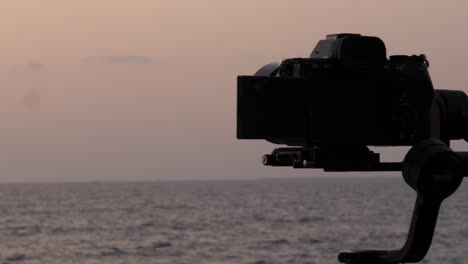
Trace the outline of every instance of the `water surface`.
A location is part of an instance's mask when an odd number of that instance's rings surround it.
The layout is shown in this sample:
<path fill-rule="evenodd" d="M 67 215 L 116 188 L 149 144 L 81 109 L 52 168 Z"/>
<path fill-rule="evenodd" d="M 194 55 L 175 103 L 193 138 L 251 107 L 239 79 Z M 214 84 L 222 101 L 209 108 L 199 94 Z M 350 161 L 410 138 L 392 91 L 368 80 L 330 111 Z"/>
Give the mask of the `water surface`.
<path fill-rule="evenodd" d="M 348 249 L 387 249 L 400 247 L 405 240 L 416 195 L 399 177 L 391 178 L 339 178 L 263 180 L 253 181 L 209 181 L 122 183 L 0 184 L 0 263 L 191 263 L 250 263 L 254 264 L 281 263 L 337 263 L 337 252 Z M 424 263 L 467 263 L 468 256 L 468 184 L 464 184 L 455 195 L 444 202 L 431 250 Z"/>

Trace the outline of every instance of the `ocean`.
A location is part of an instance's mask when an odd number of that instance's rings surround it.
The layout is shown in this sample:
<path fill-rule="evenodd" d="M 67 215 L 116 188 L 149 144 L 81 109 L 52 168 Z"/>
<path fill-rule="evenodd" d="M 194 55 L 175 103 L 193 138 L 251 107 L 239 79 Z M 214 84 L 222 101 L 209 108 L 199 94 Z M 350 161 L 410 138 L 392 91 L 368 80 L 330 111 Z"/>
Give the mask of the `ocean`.
<path fill-rule="evenodd" d="M 209 263 L 243 264 L 298 263 L 338 263 L 337 255 L 340 251 L 354 249 L 392 249 L 401 247 L 405 241 L 416 195 L 403 181 L 400 176 L 377 178 L 335 178 L 242 180 L 222 181 L 166 181 L 134 183 L 61 183 L 35 184 L 0 184 L 0 263 L 174 263 Z M 431 250 L 423 262 L 440 264 L 468 263 L 468 184 L 463 184 L 457 192 L 446 200 L 442 206 Z"/>

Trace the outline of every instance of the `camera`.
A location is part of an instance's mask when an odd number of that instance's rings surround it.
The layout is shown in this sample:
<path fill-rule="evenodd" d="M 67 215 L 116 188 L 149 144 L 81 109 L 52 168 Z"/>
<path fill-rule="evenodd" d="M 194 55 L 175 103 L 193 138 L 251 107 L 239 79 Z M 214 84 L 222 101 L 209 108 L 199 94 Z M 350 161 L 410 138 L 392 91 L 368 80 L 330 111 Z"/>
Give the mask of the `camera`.
<path fill-rule="evenodd" d="M 330 35 L 319 41 L 308 58 L 287 58 L 281 63 L 271 63 L 262 67 L 252 76 L 237 76 L 237 139 L 263 139 L 273 143 L 288 146 L 274 149 L 271 154 L 263 155 L 263 165 L 274 166 L 291 166 L 295 168 L 319 168 L 325 171 L 401 171 L 405 182 L 416 191 L 417 196 L 407 240 L 402 248 L 393 250 L 368 250 L 348 252 L 342 252 L 337 256 L 340 262 L 348 264 L 391 264 L 420 262 L 430 248 L 441 202 L 458 190 L 464 176 L 468 176 L 468 152 L 455 152 L 450 147 L 450 140 L 468 139 L 468 99 L 463 91 L 434 89 L 428 70 L 429 63 L 425 55 L 395 55 L 387 58 L 385 43 L 377 37 L 343 33 Z M 370 150 L 368 146 L 412 146 L 402 162 L 381 162 L 379 154 Z"/>
<path fill-rule="evenodd" d="M 319 168 L 336 171 L 401 170 L 401 163 L 381 163 L 379 154 L 369 150 L 368 146 L 412 146 L 426 138 L 435 138 L 449 145 L 451 139 L 464 139 L 468 133 L 468 103 L 466 95 L 463 91 L 434 89 L 428 70 L 429 63 L 425 55 L 395 55 L 387 57 L 385 44 L 379 37 L 343 33 L 330 35 L 319 41 L 308 58 L 288 58 L 279 63 L 270 63 L 261 68 L 253 76 L 237 76 L 237 139 L 263 139 L 272 143 L 290 146 L 276 149 L 270 154 L 263 157 L 263 164 L 274 166 L 292 166 L 296 168 Z"/>

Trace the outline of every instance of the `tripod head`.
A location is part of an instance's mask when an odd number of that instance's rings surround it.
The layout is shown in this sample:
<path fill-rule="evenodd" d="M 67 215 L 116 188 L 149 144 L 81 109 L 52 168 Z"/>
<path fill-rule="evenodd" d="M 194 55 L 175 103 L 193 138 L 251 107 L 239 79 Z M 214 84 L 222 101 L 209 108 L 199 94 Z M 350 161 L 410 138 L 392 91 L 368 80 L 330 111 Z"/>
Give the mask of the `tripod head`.
<path fill-rule="evenodd" d="M 237 135 L 238 139 L 263 139 L 276 144 L 285 144 L 291 146 L 274 149 L 271 154 L 264 155 L 262 161 L 265 166 L 289 166 L 295 168 L 314 168 L 326 171 L 401 171 L 405 182 L 416 191 L 417 196 L 407 240 L 403 247 L 397 250 L 370 250 L 340 253 L 338 259 L 345 264 L 392 264 L 422 261 L 430 247 L 441 203 L 458 189 L 464 176 L 468 175 L 468 152 L 454 152 L 450 147 L 450 141 L 460 139 L 468 140 L 468 97 L 461 91 L 433 89 L 428 70 L 429 63 L 425 55 L 411 56 L 399 55 L 386 58 L 386 49 L 383 41 L 376 37 L 362 36 L 358 34 L 334 34 L 319 42 L 308 58 L 285 59 L 281 64 L 271 63 L 259 69 L 255 76 L 238 76 Z M 402 162 L 381 162 L 379 153 L 372 152 L 367 146 L 412 146 Z"/>

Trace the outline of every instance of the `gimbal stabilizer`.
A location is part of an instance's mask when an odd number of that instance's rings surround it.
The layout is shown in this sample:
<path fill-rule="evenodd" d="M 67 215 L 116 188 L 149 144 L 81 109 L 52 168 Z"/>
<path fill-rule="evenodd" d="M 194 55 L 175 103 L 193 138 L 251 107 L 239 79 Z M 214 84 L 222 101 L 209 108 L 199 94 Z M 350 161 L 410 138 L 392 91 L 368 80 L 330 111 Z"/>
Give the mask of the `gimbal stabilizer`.
<path fill-rule="evenodd" d="M 292 148 L 275 149 L 272 154 L 263 156 L 264 165 L 285 166 L 293 166 L 297 168 L 334 168 L 334 170 L 383 171 L 397 171 L 401 169 L 405 182 L 418 193 L 406 242 L 400 250 L 371 250 L 352 252 L 344 252 L 339 254 L 339 261 L 348 264 L 390 264 L 414 262 L 419 262 L 424 258 L 430 247 L 438 216 L 439 209 L 443 200 L 455 192 L 461 184 L 463 177 L 468 175 L 468 152 L 453 152 L 448 145 L 438 139 L 431 138 L 422 141 L 411 148 L 402 163 L 382 163 L 378 161 L 378 154 L 367 150 L 368 159 L 359 159 L 350 152 L 346 153 L 340 152 L 338 156 L 333 157 L 333 153 L 328 150 L 321 151 L 318 147 L 312 149 Z M 366 153 L 365 149 L 360 149 L 361 153 Z M 359 153 L 357 150 L 352 153 Z M 273 159 L 275 163 L 271 164 Z"/>
<path fill-rule="evenodd" d="M 269 64 L 260 69 L 254 76 L 238 76 L 237 138 L 242 139 L 264 139 L 277 144 L 285 144 L 293 147 L 277 148 L 270 154 L 263 156 L 263 164 L 270 166 L 290 166 L 296 168 L 319 168 L 325 171 L 401 171 L 405 182 L 418 193 L 406 242 L 400 250 L 371 250 L 339 253 L 339 262 L 350 264 L 395 264 L 421 261 L 430 248 L 441 202 L 458 189 L 464 176 L 468 176 L 468 152 L 455 152 L 450 147 L 450 140 L 463 139 L 468 140 L 468 98 L 464 92 L 449 90 L 434 90 L 428 71 L 429 64 L 425 56 L 391 56 L 387 59 L 384 43 L 378 38 L 362 36 L 358 34 L 334 34 L 319 42 L 308 58 L 285 59 L 281 64 Z M 369 150 L 368 146 L 412 146 L 402 162 L 381 162 L 379 154 Z"/>

